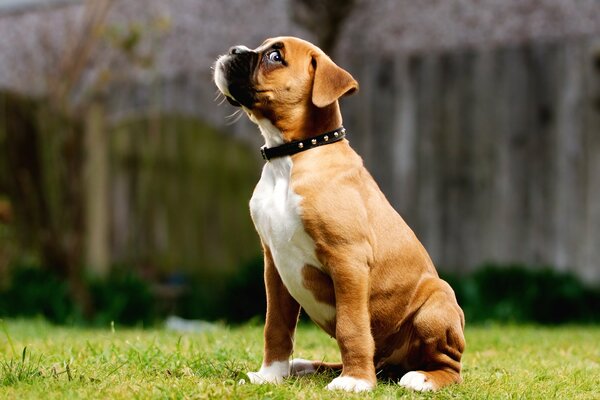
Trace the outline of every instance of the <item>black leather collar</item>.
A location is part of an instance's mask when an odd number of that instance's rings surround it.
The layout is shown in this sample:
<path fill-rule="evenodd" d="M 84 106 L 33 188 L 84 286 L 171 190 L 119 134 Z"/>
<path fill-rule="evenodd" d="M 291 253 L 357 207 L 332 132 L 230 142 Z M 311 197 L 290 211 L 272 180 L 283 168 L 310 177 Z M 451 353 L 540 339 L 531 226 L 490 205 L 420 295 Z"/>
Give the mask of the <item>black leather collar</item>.
<path fill-rule="evenodd" d="M 343 126 L 332 131 L 310 138 L 286 143 L 276 147 L 268 148 L 265 146 L 261 147 L 261 154 L 264 160 L 268 161 L 275 158 L 291 155 L 323 145 L 331 144 L 343 139 L 345 136 L 346 131 Z"/>

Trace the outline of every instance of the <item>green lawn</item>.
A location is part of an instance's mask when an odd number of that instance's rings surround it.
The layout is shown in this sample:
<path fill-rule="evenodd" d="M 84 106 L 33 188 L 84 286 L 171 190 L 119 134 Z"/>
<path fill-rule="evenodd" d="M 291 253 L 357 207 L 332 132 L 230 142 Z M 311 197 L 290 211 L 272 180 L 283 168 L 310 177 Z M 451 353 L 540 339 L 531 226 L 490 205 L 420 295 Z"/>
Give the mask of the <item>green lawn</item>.
<path fill-rule="evenodd" d="M 239 384 L 246 370 L 256 370 L 261 363 L 262 326 L 222 327 L 206 333 L 175 333 L 159 329 L 145 330 L 115 328 L 87 329 L 52 326 L 42 321 L 8 321 L 0 322 L 0 398 L 14 399 L 35 398 L 104 398 L 111 399 L 180 398 L 184 399 L 225 398 L 321 399 L 340 398 L 517 398 L 600 399 L 600 326 L 574 326 L 553 328 L 528 326 L 480 326 L 467 328 L 467 350 L 464 357 L 464 383 L 443 390 L 435 394 L 419 394 L 403 389 L 391 382 L 379 382 L 376 390 L 370 394 L 354 395 L 327 392 L 323 388 L 333 376 L 312 376 L 289 380 L 281 386 Z M 333 361 L 339 359 L 335 341 L 311 325 L 303 325 L 298 330 L 295 356 Z"/>

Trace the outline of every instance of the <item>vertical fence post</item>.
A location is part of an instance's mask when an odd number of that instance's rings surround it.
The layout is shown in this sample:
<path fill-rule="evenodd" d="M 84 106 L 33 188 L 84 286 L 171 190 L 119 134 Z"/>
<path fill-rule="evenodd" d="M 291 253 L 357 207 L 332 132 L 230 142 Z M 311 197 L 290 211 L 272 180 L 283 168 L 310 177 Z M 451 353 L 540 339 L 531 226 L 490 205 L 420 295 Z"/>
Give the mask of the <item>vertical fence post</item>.
<path fill-rule="evenodd" d="M 91 275 L 98 277 L 106 277 L 109 271 L 110 256 L 109 249 L 109 234 L 108 195 L 109 182 L 108 175 L 108 149 L 104 107 L 101 101 L 93 100 L 87 109 L 85 119 L 85 160 L 84 199 L 85 209 L 84 213 L 85 223 L 85 265 Z"/>

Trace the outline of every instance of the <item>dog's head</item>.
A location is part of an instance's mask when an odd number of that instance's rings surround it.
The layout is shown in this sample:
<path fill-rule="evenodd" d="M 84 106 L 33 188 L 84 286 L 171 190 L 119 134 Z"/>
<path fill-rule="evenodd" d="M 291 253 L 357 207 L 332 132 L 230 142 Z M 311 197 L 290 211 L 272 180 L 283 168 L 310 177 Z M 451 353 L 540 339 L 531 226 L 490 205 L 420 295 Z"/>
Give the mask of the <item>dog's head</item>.
<path fill-rule="evenodd" d="M 265 118 L 280 130 L 294 136 L 292 127 L 302 126 L 311 130 L 310 120 L 332 112 L 340 114 L 337 100 L 341 97 L 352 93 L 358 89 L 358 84 L 350 74 L 338 66 L 321 49 L 306 41 L 291 37 L 279 37 L 266 40 L 263 44 L 253 50 L 243 46 L 232 47 L 228 54 L 222 56 L 217 60 L 214 70 L 214 79 L 217 86 L 232 105 L 242 107 L 255 122 Z"/>

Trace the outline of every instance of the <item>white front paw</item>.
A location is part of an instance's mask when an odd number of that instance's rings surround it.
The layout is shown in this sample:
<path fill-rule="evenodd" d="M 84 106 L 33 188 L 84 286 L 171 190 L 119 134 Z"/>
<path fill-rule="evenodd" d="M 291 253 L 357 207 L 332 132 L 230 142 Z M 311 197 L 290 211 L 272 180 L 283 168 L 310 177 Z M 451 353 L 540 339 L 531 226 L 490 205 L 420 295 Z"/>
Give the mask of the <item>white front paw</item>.
<path fill-rule="evenodd" d="M 268 374 L 264 374 L 259 371 L 257 372 L 248 372 L 247 375 L 249 379 L 252 384 L 278 384 L 283 382 L 283 376 L 279 375 Z"/>
<path fill-rule="evenodd" d="M 399 384 L 404 387 L 418 391 L 430 391 L 434 389 L 432 382 L 428 382 L 426 376 L 422 373 L 415 371 L 410 371 L 403 376 L 400 381 Z"/>
<path fill-rule="evenodd" d="M 247 374 L 251 383 L 254 384 L 266 384 L 270 383 L 275 384 L 283 383 L 283 379 L 289 375 L 289 361 L 282 361 L 280 362 L 274 362 L 267 366 L 263 365 L 258 372 L 248 372 Z"/>
<path fill-rule="evenodd" d="M 343 390 L 349 392 L 359 392 L 370 391 L 373 389 L 374 385 L 366 380 L 355 378 L 348 376 L 341 376 L 336 378 L 330 383 L 325 387 L 329 390 Z"/>

